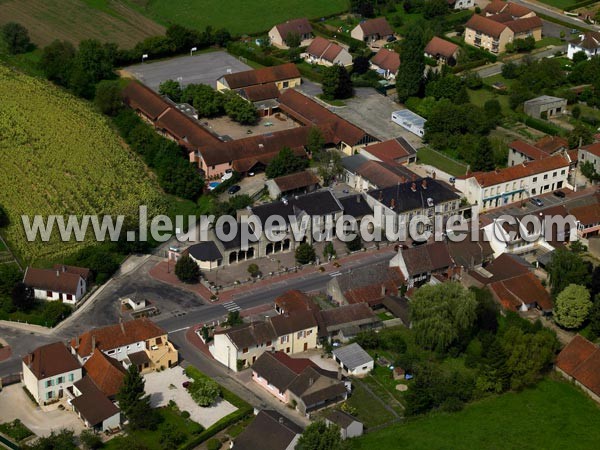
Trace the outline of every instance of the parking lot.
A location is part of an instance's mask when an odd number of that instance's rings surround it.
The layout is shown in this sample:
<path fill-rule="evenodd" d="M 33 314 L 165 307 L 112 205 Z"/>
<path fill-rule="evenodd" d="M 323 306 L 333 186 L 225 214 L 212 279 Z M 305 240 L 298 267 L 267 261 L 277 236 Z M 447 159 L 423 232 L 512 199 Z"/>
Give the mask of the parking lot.
<path fill-rule="evenodd" d="M 145 63 L 127 67 L 123 70 L 125 75 L 129 74 L 154 90 L 158 90 L 160 83 L 168 79 L 179 80 L 182 85 L 195 84 L 206 84 L 216 88 L 216 80 L 224 74 L 241 72 L 252 68 L 224 51 L 215 51 L 192 56 L 177 57 L 155 62 L 150 61 Z"/>

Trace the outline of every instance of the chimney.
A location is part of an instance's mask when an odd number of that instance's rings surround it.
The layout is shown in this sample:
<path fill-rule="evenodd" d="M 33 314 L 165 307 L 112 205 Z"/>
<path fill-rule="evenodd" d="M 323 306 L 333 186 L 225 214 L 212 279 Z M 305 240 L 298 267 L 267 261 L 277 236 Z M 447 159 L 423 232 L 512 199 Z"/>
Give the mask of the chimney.
<path fill-rule="evenodd" d="M 60 277 L 60 271 L 58 268 L 56 271 L 56 276 L 59 277 Z"/>
<path fill-rule="evenodd" d="M 314 384 L 314 380 L 311 376 L 311 378 L 309 378 L 309 386 L 312 386 Z"/>
<path fill-rule="evenodd" d="M 396 205 L 395 202 L 395 200 L 396 199 L 392 198 L 390 204 L 390 208 L 393 209 L 394 209 Z"/>
<path fill-rule="evenodd" d="M 416 184 L 414 181 L 411 186 L 411 190 L 412 192 L 416 192 Z"/>
<path fill-rule="evenodd" d="M 281 424 L 285 423 L 284 422 L 284 419 L 281 415 L 278 419 L 278 423 Z"/>
<path fill-rule="evenodd" d="M 122 333 L 125 334 L 124 324 L 123 323 L 122 319 L 120 319 L 120 322 L 119 322 Z"/>
<path fill-rule="evenodd" d="M 96 346 L 96 340 L 95 335 L 92 335 L 92 354 L 95 350 Z"/>
<path fill-rule="evenodd" d="M 427 181 L 428 180 L 424 179 L 422 181 L 422 187 L 425 191 L 427 188 Z"/>

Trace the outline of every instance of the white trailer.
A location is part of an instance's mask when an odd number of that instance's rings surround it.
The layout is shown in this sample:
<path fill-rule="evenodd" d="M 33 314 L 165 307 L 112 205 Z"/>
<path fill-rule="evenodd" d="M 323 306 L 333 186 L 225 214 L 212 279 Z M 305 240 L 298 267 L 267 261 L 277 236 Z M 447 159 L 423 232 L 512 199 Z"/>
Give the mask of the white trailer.
<path fill-rule="evenodd" d="M 401 126 L 416 135 L 420 137 L 424 137 L 424 126 L 427 120 L 422 117 L 407 109 L 396 111 L 392 112 L 391 120 L 395 123 Z"/>

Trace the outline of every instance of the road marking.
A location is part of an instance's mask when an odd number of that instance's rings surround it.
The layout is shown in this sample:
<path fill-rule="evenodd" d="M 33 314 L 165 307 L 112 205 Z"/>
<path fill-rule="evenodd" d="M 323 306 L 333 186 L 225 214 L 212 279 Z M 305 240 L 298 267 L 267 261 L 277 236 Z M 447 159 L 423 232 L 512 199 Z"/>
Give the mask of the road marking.
<path fill-rule="evenodd" d="M 242 309 L 234 302 L 233 301 L 224 303 L 223 304 L 222 306 L 230 312 L 239 311 Z"/>
<path fill-rule="evenodd" d="M 335 272 L 333 272 L 329 274 L 331 278 L 336 277 L 341 275 L 343 274 L 339 271 Z"/>
<path fill-rule="evenodd" d="M 184 331 L 190 328 L 190 326 L 186 327 L 185 327 L 175 330 L 167 332 L 170 334 L 176 333 L 182 331 Z"/>

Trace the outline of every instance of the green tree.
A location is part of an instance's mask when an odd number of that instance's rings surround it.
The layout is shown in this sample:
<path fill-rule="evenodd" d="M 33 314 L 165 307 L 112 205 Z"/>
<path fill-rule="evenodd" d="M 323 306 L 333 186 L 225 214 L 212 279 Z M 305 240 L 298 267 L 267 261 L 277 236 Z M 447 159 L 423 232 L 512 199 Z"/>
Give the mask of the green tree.
<path fill-rule="evenodd" d="M 95 84 L 102 80 L 115 78 L 113 70 L 117 49 L 116 44 L 105 44 L 93 39 L 81 41 L 77 54 L 73 61 L 73 67 L 70 75 L 69 88 L 77 95 L 86 98 L 92 98 L 95 92 Z"/>
<path fill-rule="evenodd" d="M 233 120 L 244 125 L 252 125 L 256 123 L 258 119 L 258 112 L 255 107 L 251 102 L 245 100 L 236 93 L 232 91 L 227 91 L 224 95 L 224 109 L 226 114 Z"/>
<path fill-rule="evenodd" d="M 94 102 L 102 113 L 111 116 L 116 116 L 123 107 L 123 101 L 122 103 L 120 82 L 117 80 L 102 80 L 96 87 Z"/>
<path fill-rule="evenodd" d="M 366 73 L 370 68 L 370 63 L 368 58 L 364 56 L 357 56 L 353 61 L 352 73 L 354 74 L 361 75 Z"/>
<path fill-rule="evenodd" d="M 145 395 L 145 382 L 136 365 L 132 363 L 126 373 L 121 387 L 117 395 L 117 398 L 121 412 L 129 419 L 129 425 L 133 430 L 140 429 L 151 429 L 155 428 L 159 419 L 155 411 L 151 409 L 149 396 Z"/>
<path fill-rule="evenodd" d="M 349 448 L 348 444 L 342 440 L 340 430 L 338 426 L 334 424 L 328 426 L 324 421 L 317 421 L 310 424 L 304 431 L 300 437 L 295 447 L 295 450 L 345 450 Z"/>
<path fill-rule="evenodd" d="M 285 38 L 285 42 L 287 46 L 293 49 L 300 47 L 301 43 L 301 37 L 299 33 L 293 32 L 289 32 Z"/>
<path fill-rule="evenodd" d="M 489 99 L 484 104 L 484 109 L 485 113 L 489 120 L 497 124 L 502 117 L 502 108 L 499 101 L 496 99 Z"/>
<path fill-rule="evenodd" d="M 323 154 L 325 146 L 325 141 L 322 133 L 320 129 L 316 127 L 311 127 L 308 137 L 307 142 L 306 148 L 312 158 L 316 160 L 320 160 Z"/>
<path fill-rule="evenodd" d="M 350 11 L 358 14 L 365 17 L 374 17 L 374 7 L 376 0 L 350 0 Z"/>
<path fill-rule="evenodd" d="M 437 285 L 425 285 L 416 291 L 411 302 L 410 308 L 411 318 L 416 339 L 419 344 L 426 348 L 444 351 L 459 339 L 460 335 L 471 327 L 476 318 L 477 302 L 473 293 L 465 289 L 458 282 L 450 282 Z"/>
<path fill-rule="evenodd" d="M 295 254 L 295 258 L 298 263 L 302 265 L 307 264 L 314 262 L 316 258 L 316 254 L 314 248 L 310 244 L 306 243 L 301 243 L 296 249 Z"/>
<path fill-rule="evenodd" d="M 85 429 L 87 430 L 83 430 L 79 437 L 80 442 L 86 450 L 96 450 L 102 448 L 104 444 L 103 443 L 101 437 L 96 433 L 89 429 Z"/>
<path fill-rule="evenodd" d="M 16 54 L 25 53 L 31 49 L 32 45 L 27 29 L 19 23 L 13 22 L 9 22 L 2 26 L 1 32 L 3 40 L 6 44 L 8 52 L 12 54 Z"/>
<path fill-rule="evenodd" d="M 350 241 L 346 242 L 346 247 L 349 252 L 353 252 L 361 250 L 363 248 L 363 244 L 361 238 L 359 234 L 357 234 L 355 238 Z"/>
<path fill-rule="evenodd" d="M 343 173 L 344 169 L 342 163 L 342 159 L 340 154 L 334 150 L 330 152 L 323 152 L 321 156 L 321 160 L 319 165 L 318 170 L 319 175 L 323 180 L 324 185 L 328 185 L 336 178 Z"/>
<path fill-rule="evenodd" d="M 551 260 L 547 267 L 548 274 L 553 296 L 556 296 L 564 290 L 569 284 L 587 285 L 590 280 L 590 272 L 589 267 L 580 255 L 563 248 L 558 248 L 553 252 Z"/>
<path fill-rule="evenodd" d="M 72 308 L 67 304 L 63 303 L 59 301 L 52 301 L 44 304 L 44 309 L 42 315 L 42 317 L 47 326 L 53 327 L 69 316 L 72 312 Z"/>
<path fill-rule="evenodd" d="M 353 93 L 353 84 L 350 75 L 345 67 L 338 65 L 334 65 L 324 69 L 322 81 L 323 97 L 328 100 L 339 99 L 346 99 L 352 97 Z"/>
<path fill-rule="evenodd" d="M 212 405 L 221 394 L 220 387 L 216 382 L 209 378 L 202 377 L 193 381 L 193 383 L 188 388 L 191 396 L 198 405 L 202 407 L 208 407 Z"/>
<path fill-rule="evenodd" d="M 589 316 L 590 330 L 595 337 L 600 337 L 600 295 L 595 295 L 593 305 L 590 311 Z"/>
<path fill-rule="evenodd" d="M 274 159 L 270 162 L 265 171 L 267 178 L 276 178 L 285 175 L 298 172 L 304 170 L 308 165 L 308 160 L 304 158 L 295 155 L 289 147 L 284 147 Z"/>
<path fill-rule="evenodd" d="M 470 89 L 474 89 L 475 90 L 479 89 L 483 86 L 483 82 L 481 77 L 478 72 L 470 72 L 465 75 L 463 80 L 464 80 L 465 85 Z"/>
<path fill-rule="evenodd" d="M 47 78 L 57 84 L 67 87 L 69 83 L 74 60 L 76 53 L 76 49 L 71 42 L 55 40 L 43 49 L 40 64 Z"/>
<path fill-rule="evenodd" d="M 400 44 L 402 60 L 396 79 L 396 88 L 398 96 L 398 100 L 402 103 L 406 101 L 409 97 L 417 96 L 421 90 L 425 65 L 424 49 L 425 45 L 424 32 L 422 28 L 416 26 L 409 28 L 405 38 Z"/>
<path fill-rule="evenodd" d="M 570 284 L 557 296 L 553 312 L 555 320 L 559 325 L 565 328 L 574 329 L 579 328 L 587 318 L 590 311 L 593 305 L 590 299 L 590 293 L 586 287 L 574 284 Z"/>
<path fill-rule="evenodd" d="M 479 144 L 477 148 L 477 152 L 474 159 L 472 167 L 473 171 L 483 171 L 485 172 L 493 170 L 495 168 L 494 161 L 494 156 L 492 146 L 490 141 L 488 137 L 483 137 L 479 140 Z"/>
<path fill-rule="evenodd" d="M 594 164 L 589 161 L 583 161 L 580 166 L 581 173 L 591 182 L 599 181 L 600 179 L 600 175 L 596 170 Z"/>
<path fill-rule="evenodd" d="M 581 108 L 579 105 L 575 105 L 572 109 L 571 113 L 574 118 L 577 119 L 580 117 L 581 113 Z"/>
<path fill-rule="evenodd" d="M 426 19 L 432 19 L 436 17 L 443 16 L 449 13 L 448 1 L 444 0 L 425 0 L 423 7 L 423 14 Z"/>
<path fill-rule="evenodd" d="M 248 266 L 247 270 L 251 277 L 255 278 L 261 274 L 258 264 L 252 263 Z"/>
<path fill-rule="evenodd" d="M 585 125 L 579 123 L 575 125 L 573 130 L 569 133 L 568 138 L 569 148 L 577 148 L 581 145 L 590 145 L 593 141 L 593 134 L 591 130 Z"/>
<path fill-rule="evenodd" d="M 27 311 L 31 309 L 34 305 L 35 301 L 33 290 L 22 282 L 18 282 L 12 289 L 11 295 L 14 306 L 18 309 L 22 311 Z"/>
<path fill-rule="evenodd" d="M 75 442 L 74 432 L 66 429 L 62 429 L 59 431 L 52 431 L 49 436 L 39 438 L 33 445 L 27 445 L 25 448 L 32 450 L 76 450 L 77 446 Z"/>
<path fill-rule="evenodd" d="M 178 260 L 175 266 L 175 273 L 179 280 L 185 283 L 198 283 L 200 276 L 200 270 L 196 262 L 188 255 L 182 255 Z"/>
<path fill-rule="evenodd" d="M 226 323 L 227 326 L 232 327 L 238 325 L 243 324 L 243 320 L 241 316 L 239 311 L 230 311 L 228 314 L 227 318 Z"/>
<path fill-rule="evenodd" d="M 588 60 L 587 54 L 583 51 L 579 51 L 575 53 L 574 52 L 572 59 L 572 65 L 575 66 L 580 63 Z"/>
<path fill-rule="evenodd" d="M 182 93 L 182 89 L 180 83 L 172 79 L 168 79 L 159 84 L 159 93 L 168 97 L 174 102 L 179 103 L 181 99 Z"/>
<path fill-rule="evenodd" d="M 166 37 L 174 44 L 176 52 L 188 51 L 194 46 L 199 43 L 200 39 L 199 35 L 196 31 L 177 24 L 172 24 L 167 28 L 166 33 Z"/>
<path fill-rule="evenodd" d="M 325 246 L 323 250 L 323 258 L 327 260 L 332 259 L 336 257 L 336 252 L 332 242 L 328 242 Z"/>
<path fill-rule="evenodd" d="M 181 101 L 191 104 L 197 111 L 200 117 L 207 117 L 207 118 L 219 116 L 225 113 L 224 105 L 225 101 L 225 96 L 208 85 L 200 84 L 190 84 L 185 87 L 182 92 L 180 97 Z"/>

